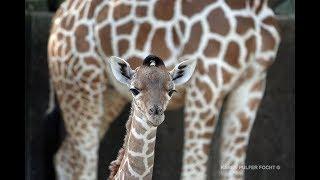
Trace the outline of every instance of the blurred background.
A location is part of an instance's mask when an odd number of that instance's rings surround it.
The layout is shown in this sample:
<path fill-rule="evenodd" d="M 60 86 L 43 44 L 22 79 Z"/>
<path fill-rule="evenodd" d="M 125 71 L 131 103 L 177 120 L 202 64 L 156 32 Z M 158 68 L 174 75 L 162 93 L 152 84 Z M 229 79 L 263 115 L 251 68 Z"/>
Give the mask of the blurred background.
<path fill-rule="evenodd" d="M 282 39 L 276 61 L 269 70 L 266 93 L 260 108 L 252 131 L 247 153 L 246 164 L 280 165 L 281 170 L 264 170 L 246 171 L 246 179 L 254 180 L 277 179 L 295 179 L 294 169 L 295 165 L 295 86 L 295 0 L 269 0 L 269 5 L 275 12 L 280 22 Z M 26 109 L 25 140 L 26 157 L 25 172 L 27 180 L 50 180 L 55 178 L 52 159 L 53 155 L 60 145 L 65 133 L 59 107 L 55 108 L 52 114 L 46 115 L 45 111 L 48 106 L 49 92 L 47 57 L 47 43 L 51 19 L 55 11 L 63 0 L 25 0 L 25 42 L 27 87 L 26 91 L 27 101 Z M 153 179 L 179 179 L 182 160 L 183 126 L 183 108 L 173 112 L 169 110 L 166 114 L 166 118 L 174 120 L 165 122 L 158 128 L 155 163 Z M 99 154 L 99 179 L 106 179 L 109 173 L 108 168 L 111 161 L 115 159 L 125 133 L 125 123 L 128 117 L 130 105 L 129 103 L 124 111 L 113 123 L 101 143 Z M 216 179 L 219 168 L 219 159 L 218 155 L 220 123 L 213 140 L 209 166 L 211 170 L 209 179 Z"/>

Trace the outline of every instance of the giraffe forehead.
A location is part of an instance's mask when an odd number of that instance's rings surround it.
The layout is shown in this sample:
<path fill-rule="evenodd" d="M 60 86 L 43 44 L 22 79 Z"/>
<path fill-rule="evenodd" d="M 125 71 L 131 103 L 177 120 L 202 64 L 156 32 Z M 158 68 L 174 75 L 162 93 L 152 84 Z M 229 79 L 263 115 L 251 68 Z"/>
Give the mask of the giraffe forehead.
<path fill-rule="evenodd" d="M 136 74 L 134 78 L 134 83 L 144 87 L 154 87 L 165 86 L 169 86 L 171 81 L 171 77 L 169 73 L 166 68 L 160 67 L 151 66 L 151 67 L 144 66 L 137 69 Z"/>

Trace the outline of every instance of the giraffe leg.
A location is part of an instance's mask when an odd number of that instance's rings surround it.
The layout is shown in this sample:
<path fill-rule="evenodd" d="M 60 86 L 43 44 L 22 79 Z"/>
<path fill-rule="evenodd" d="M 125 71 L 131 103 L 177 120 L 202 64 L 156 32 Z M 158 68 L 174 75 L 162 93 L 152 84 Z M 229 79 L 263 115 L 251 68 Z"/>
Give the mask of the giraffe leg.
<path fill-rule="evenodd" d="M 246 154 L 246 150 L 248 143 L 251 129 L 254 122 L 257 110 L 264 93 L 265 88 L 266 74 L 264 73 L 255 73 L 250 79 L 246 79 L 233 90 L 230 94 L 226 102 L 225 110 L 222 116 L 222 131 L 221 138 L 220 155 L 221 179 L 231 180 L 234 179 L 244 179 L 244 169 Z"/>
<path fill-rule="evenodd" d="M 97 169 L 99 141 L 99 127 L 101 123 L 101 117 L 102 111 L 101 104 L 100 95 L 96 96 L 100 98 L 92 98 L 92 99 L 88 97 L 80 103 L 79 101 L 77 110 L 72 111 L 62 103 L 62 111 L 66 129 L 67 133 L 66 137 L 54 158 L 55 167 L 56 169 L 57 179 L 65 180 L 66 179 L 84 179 L 93 180 L 97 179 Z"/>
<path fill-rule="evenodd" d="M 75 144 L 84 142 L 77 138 L 73 139 L 68 135 L 63 142 L 59 150 L 54 159 L 55 162 L 58 179 L 74 179 L 77 175 L 81 168 L 75 169 L 77 167 L 81 166 L 85 163 L 84 158 L 80 158 L 81 156 L 80 151 L 76 148 Z M 99 142 L 103 138 L 105 133 L 108 129 L 110 124 L 120 113 L 127 102 L 127 100 L 121 96 L 116 91 L 112 89 L 108 89 L 104 94 L 104 115 L 101 119 L 101 122 L 99 126 Z M 97 144 L 92 147 L 91 151 L 94 151 L 94 154 L 98 149 Z M 97 161 L 97 157 L 92 157 L 91 161 Z M 92 172 L 95 172 L 96 167 L 92 166 Z M 97 132 L 93 132 L 94 134 Z M 97 135 L 92 135 L 95 136 Z"/>
<path fill-rule="evenodd" d="M 97 174 L 99 139 L 99 128 L 102 122 L 104 113 L 103 104 L 105 86 L 106 82 L 104 73 L 98 68 L 89 65 L 85 68 L 80 66 L 81 67 L 70 69 L 74 66 L 69 65 L 73 63 L 76 64 L 84 61 L 85 58 L 76 56 L 65 61 L 60 60 L 63 58 L 55 58 L 55 56 L 49 58 L 49 68 L 53 83 L 61 110 L 66 130 L 66 136 L 61 146 L 55 155 L 54 160 L 57 179 L 65 180 L 66 179 L 80 179 L 93 180 L 97 179 Z M 98 64 L 99 60 L 94 54 L 91 54 L 90 63 L 94 63 Z M 73 75 L 67 74 L 71 72 L 74 73 Z"/>
<path fill-rule="evenodd" d="M 217 121 L 218 116 L 220 111 L 223 96 L 217 92 L 213 93 L 213 89 L 209 87 L 210 82 L 203 82 L 207 78 L 203 78 L 203 76 L 208 76 L 203 74 L 202 75 L 196 72 L 193 77 L 190 81 L 190 85 L 187 89 L 186 95 L 185 116 L 184 122 L 185 124 L 184 131 L 183 164 L 181 176 L 181 179 L 185 180 L 194 179 L 202 180 L 207 178 L 207 163 L 209 155 L 210 148 Z"/>
<path fill-rule="evenodd" d="M 97 160 L 98 140 L 93 140 L 90 145 L 85 145 L 81 144 L 83 139 L 77 138 L 73 138 L 68 135 L 63 142 L 62 146 L 60 148 L 54 158 L 54 162 L 55 166 L 56 174 L 58 180 L 89 179 L 95 180 L 97 176 L 96 173 L 97 167 L 96 163 L 98 159 Z M 96 139 L 98 138 L 93 138 Z"/>

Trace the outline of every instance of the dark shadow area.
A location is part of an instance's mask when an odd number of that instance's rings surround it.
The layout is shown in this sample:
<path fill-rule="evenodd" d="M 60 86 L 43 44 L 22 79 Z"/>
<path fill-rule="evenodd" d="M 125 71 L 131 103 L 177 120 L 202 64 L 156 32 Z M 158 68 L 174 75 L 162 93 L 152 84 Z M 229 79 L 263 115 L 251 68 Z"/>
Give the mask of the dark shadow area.
<path fill-rule="evenodd" d="M 44 135 L 45 139 L 44 143 L 45 159 L 45 168 L 46 166 L 45 177 L 49 180 L 54 180 L 55 178 L 55 173 L 53 161 L 54 154 L 56 153 L 61 144 L 63 138 L 62 135 L 61 130 L 60 130 L 63 125 L 63 121 L 61 116 L 61 112 L 58 106 L 56 106 L 52 113 L 49 114 L 44 120 Z"/>

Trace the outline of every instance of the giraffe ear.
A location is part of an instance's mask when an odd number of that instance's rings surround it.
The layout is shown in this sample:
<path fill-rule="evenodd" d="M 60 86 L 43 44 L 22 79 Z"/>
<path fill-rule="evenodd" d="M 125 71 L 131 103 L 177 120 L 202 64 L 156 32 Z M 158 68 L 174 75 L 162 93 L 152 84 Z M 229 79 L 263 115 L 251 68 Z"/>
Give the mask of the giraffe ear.
<path fill-rule="evenodd" d="M 134 73 L 134 72 L 131 68 L 129 64 L 125 60 L 115 56 L 111 56 L 109 60 L 110 65 L 111 69 L 112 72 L 115 78 L 122 83 L 129 85 L 130 85 L 132 76 Z"/>
<path fill-rule="evenodd" d="M 171 71 L 170 72 L 172 79 L 176 86 L 177 85 L 181 85 L 187 82 L 191 77 L 195 69 L 197 62 L 196 60 L 186 60 L 182 62 L 175 66 L 175 68 Z"/>

